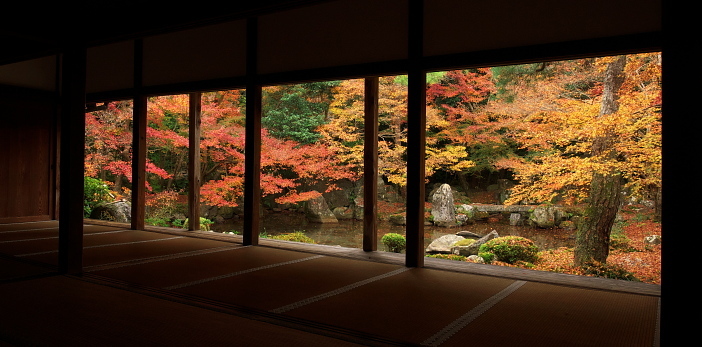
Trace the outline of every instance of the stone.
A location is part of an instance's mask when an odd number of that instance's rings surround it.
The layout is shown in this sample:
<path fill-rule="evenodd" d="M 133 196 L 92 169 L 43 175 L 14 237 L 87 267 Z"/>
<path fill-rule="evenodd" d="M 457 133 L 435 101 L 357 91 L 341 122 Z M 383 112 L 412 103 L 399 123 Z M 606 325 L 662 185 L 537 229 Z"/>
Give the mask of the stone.
<path fill-rule="evenodd" d="M 406 225 L 406 216 L 402 214 L 395 214 L 389 216 L 388 219 L 389 222 L 395 225 Z"/>
<path fill-rule="evenodd" d="M 529 221 L 535 225 L 540 228 L 552 228 L 559 225 L 563 217 L 563 213 L 561 209 L 555 206 L 537 206 L 530 215 Z"/>
<path fill-rule="evenodd" d="M 458 255 L 467 257 L 472 255 L 469 246 L 452 246 L 451 249 L 451 253 L 455 255 Z"/>
<path fill-rule="evenodd" d="M 456 233 L 456 235 L 461 236 L 465 238 L 470 238 L 477 239 L 481 238 L 481 236 L 472 232 L 468 231 L 460 231 Z"/>
<path fill-rule="evenodd" d="M 461 255 L 478 255 L 480 246 L 488 241 L 493 239 L 499 237 L 498 233 L 493 229 L 491 232 L 477 240 L 473 243 L 465 247 Z"/>
<path fill-rule="evenodd" d="M 456 218 L 453 195 L 450 186 L 447 184 L 442 184 L 434 193 L 432 196 L 432 208 L 431 213 L 433 217 L 433 221 L 434 225 L 444 227 L 451 227 L 456 226 Z"/>
<path fill-rule="evenodd" d="M 329 208 L 324 197 L 320 194 L 319 196 L 310 199 L 305 202 L 305 206 L 304 210 L 306 218 L 311 222 L 316 223 L 338 223 L 338 220 L 334 214 Z"/>
<path fill-rule="evenodd" d="M 464 214 L 456 214 L 456 224 L 460 226 L 468 224 L 472 224 L 473 221 L 466 215 Z"/>
<path fill-rule="evenodd" d="M 644 240 L 647 244 L 652 245 L 657 245 L 662 243 L 662 237 L 659 235 L 651 235 L 646 237 L 645 236 Z"/>
<path fill-rule="evenodd" d="M 333 213 L 338 220 L 349 220 L 354 218 L 354 209 L 349 207 L 337 207 L 333 209 Z"/>
<path fill-rule="evenodd" d="M 467 257 L 467 261 L 475 263 L 484 264 L 485 262 L 483 258 L 477 255 L 471 255 Z"/>
<path fill-rule="evenodd" d="M 511 213 L 510 216 L 509 220 L 510 220 L 509 224 L 513 226 L 516 226 L 521 224 L 521 214 L 519 213 Z"/>
<path fill-rule="evenodd" d="M 115 202 L 107 203 L 103 203 L 96 206 L 91 213 L 90 218 L 95 219 L 107 220 L 124 223 L 129 223 L 131 220 L 131 204 L 126 201 L 117 201 Z"/>
<path fill-rule="evenodd" d="M 448 234 L 450 235 L 445 235 L 431 242 L 424 252 L 432 254 L 442 253 L 443 254 L 451 254 L 451 249 L 452 245 L 456 242 L 464 239 L 464 237 L 452 234 Z"/>

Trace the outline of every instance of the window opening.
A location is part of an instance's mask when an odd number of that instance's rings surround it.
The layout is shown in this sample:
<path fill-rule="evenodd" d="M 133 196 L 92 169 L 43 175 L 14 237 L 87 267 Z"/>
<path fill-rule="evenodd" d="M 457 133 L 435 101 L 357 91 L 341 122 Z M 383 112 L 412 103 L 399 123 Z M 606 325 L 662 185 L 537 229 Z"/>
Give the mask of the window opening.
<path fill-rule="evenodd" d="M 148 100 L 146 139 L 147 152 L 146 165 L 146 198 L 145 225 L 168 227 L 187 227 L 186 219 L 188 204 L 188 174 L 189 98 L 187 94 L 151 97 Z M 201 223 L 201 229 L 209 230 L 209 223 Z"/>
<path fill-rule="evenodd" d="M 86 119 L 85 163 L 84 168 L 84 218 L 107 220 L 118 222 L 129 223 L 131 218 L 131 196 L 132 156 L 133 103 L 130 99 L 96 104 L 91 107 L 85 115 Z"/>
<path fill-rule="evenodd" d="M 427 256 L 466 261 L 472 261 L 540 270 L 660 283 L 661 109 L 661 65 L 659 53 L 642 54 L 438 72 L 427 87 L 427 203 L 430 208 L 428 242 L 444 237 L 448 245 L 427 247 Z M 495 231 L 499 237 L 477 248 L 475 241 Z"/>

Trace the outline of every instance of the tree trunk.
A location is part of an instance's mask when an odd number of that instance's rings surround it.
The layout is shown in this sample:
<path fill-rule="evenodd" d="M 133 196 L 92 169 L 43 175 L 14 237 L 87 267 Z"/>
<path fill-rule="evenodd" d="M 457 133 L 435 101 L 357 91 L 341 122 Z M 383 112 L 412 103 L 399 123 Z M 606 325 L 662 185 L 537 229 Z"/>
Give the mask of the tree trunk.
<path fill-rule="evenodd" d="M 593 176 L 590 189 L 588 203 L 583 221 L 578 228 L 574 257 L 575 265 L 580 266 L 594 262 L 605 263 L 609 253 L 610 235 L 621 201 L 621 193 L 622 182 L 621 175 L 617 172 L 596 172 Z M 618 100 L 618 91 L 624 81 L 624 68 L 626 64 L 626 56 L 619 56 L 609 64 L 605 73 L 604 84 L 600 117 L 617 112 L 619 107 Z M 614 150 L 614 145 L 617 139 L 606 131 L 603 135 L 594 139 L 591 152 L 593 157 L 606 161 L 617 161 L 618 153 Z"/>

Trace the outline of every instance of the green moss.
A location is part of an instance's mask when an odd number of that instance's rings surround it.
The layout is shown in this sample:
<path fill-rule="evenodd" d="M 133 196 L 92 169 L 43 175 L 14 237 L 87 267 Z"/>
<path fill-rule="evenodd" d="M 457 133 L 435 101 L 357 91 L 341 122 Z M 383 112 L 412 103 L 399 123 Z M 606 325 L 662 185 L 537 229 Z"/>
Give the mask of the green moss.
<path fill-rule="evenodd" d="M 458 261 L 463 261 L 467 260 L 465 256 L 450 254 L 429 254 L 431 255 L 426 255 L 426 257 L 436 258 L 443 259 Z"/>
<path fill-rule="evenodd" d="M 467 246 L 472 244 L 477 240 L 473 239 L 468 238 L 461 240 L 460 240 L 454 243 L 453 246 Z"/>
<path fill-rule="evenodd" d="M 269 237 L 272 239 L 282 240 L 289 241 L 307 243 L 313 244 L 317 243 L 314 240 L 306 235 L 301 231 L 295 231 L 297 232 L 288 233 L 272 236 Z"/>

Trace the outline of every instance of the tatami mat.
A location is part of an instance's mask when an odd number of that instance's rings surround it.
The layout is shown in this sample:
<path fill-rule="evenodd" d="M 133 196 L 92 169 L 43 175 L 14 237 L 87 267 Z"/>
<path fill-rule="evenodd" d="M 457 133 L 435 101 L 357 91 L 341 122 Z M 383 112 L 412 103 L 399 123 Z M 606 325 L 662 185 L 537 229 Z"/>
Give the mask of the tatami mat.
<path fill-rule="evenodd" d="M 185 233 L 160 233 L 101 226 L 85 227 L 83 259 L 85 275 L 81 277 L 59 276 L 51 266 L 57 263 L 57 229 L 27 228 L 9 229 L 6 224 L 0 233 L 0 297 L 13 299 L 0 301 L 0 341 L 45 345 L 99 345 L 114 341 L 122 345 L 330 345 L 343 345 L 350 341 L 367 345 L 394 345 L 463 346 L 467 344 L 505 346 L 656 346 L 659 296 L 589 289 L 425 268 L 408 268 L 401 265 L 345 258 L 263 246 L 245 246 L 233 241 L 190 236 Z"/>
<path fill-rule="evenodd" d="M 474 320 L 465 328 L 445 342 L 442 346 L 464 346 L 467 339 L 477 344 L 489 344 L 495 341 L 495 336 L 500 336 L 500 342 L 506 345 L 571 346 L 617 347 L 622 346 L 655 346 L 659 298 L 656 297 L 569 287 L 530 282 L 505 298 Z"/>
<path fill-rule="evenodd" d="M 50 277 L 0 285 L 0 297 L 13 299 L 0 301 L 0 339 L 13 344 L 40 346 L 326 346 L 357 346 L 349 342 L 285 327 L 152 297 L 62 276 Z"/>
<path fill-rule="evenodd" d="M 373 334 L 388 336 L 397 340 L 415 344 L 419 344 L 463 314 L 514 282 L 510 280 L 427 269 L 415 268 L 408 271 L 362 286 L 350 291 L 290 311 L 285 314 L 314 321 L 323 322 Z"/>
<path fill-rule="evenodd" d="M 305 258 L 311 255 L 303 253 L 273 249 L 267 249 L 256 247 L 246 247 L 239 245 L 229 245 L 229 248 L 210 248 L 208 253 L 183 254 L 175 259 L 149 258 L 140 263 L 115 264 L 114 267 L 101 270 L 92 271 L 88 268 L 89 273 L 156 288 L 161 288 L 186 284 L 195 281 L 201 281 L 242 271 Z"/>
<path fill-rule="evenodd" d="M 209 298 L 231 304 L 263 310 L 270 310 L 320 294 L 401 268 L 395 265 L 376 263 L 322 256 L 318 258 L 308 254 L 309 260 L 259 270 L 203 283 L 175 289 L 175 291 L 191 295 Z"/>

